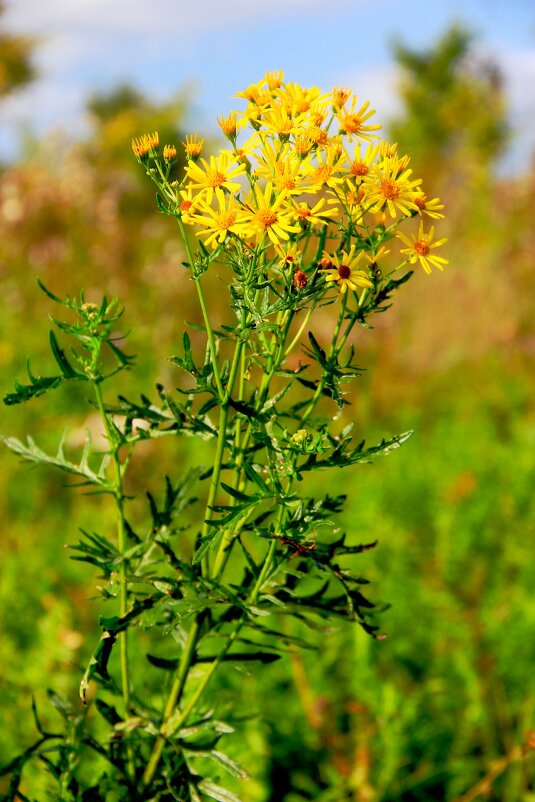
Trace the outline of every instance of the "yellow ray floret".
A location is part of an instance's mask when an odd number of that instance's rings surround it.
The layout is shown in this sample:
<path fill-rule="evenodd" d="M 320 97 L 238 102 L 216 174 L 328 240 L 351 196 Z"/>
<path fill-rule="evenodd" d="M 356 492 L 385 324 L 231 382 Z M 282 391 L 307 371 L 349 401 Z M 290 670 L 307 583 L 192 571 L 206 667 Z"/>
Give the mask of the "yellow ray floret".
<path fill-rule="evenodd" d="M 261 244 L 267 235 L 274 245 L 278 245 L 281 240 L 285 241 L 289 239 L 291 233 L 297 233 L 301 230 L 292 221 L 292 211 L 287 202 L 288 194 L 284 192 L 274 194 L 272 182 L 268 182 L 263 192 L 256 183 L 245 205 L 247 210 L 243 216 L 243 222 L 247 222 L 247 236 L 254 236 L 257 244 Z"/>
<path fill-rule="evenodd" d="M 443 271 L 445 265 L 448 264 L 448 260 L 432 253 L 435 248 L 439 247 L 447 242 L 447 238 L 443 238 L 433 242 L 434 232 L 433 226 L 426 235 L 424 232 L 422 220 L 419 226 L 418 235 L 411 235 L 410 237 L 400 231 L 397 233 L 397 237 L 408 247 L 401 249 L 401 253 L 407 256 L 408 262 L 412 264 L 419 262 L 427 274 L 431 274 L 433 266 Z"/>
<path fill-rule="evenodd" d="M 200 164 L 189 161 L 186 171 L 190 186 L 194 189 L 204 190 L 206 196 L 205 200 L 209 205 L 212 201 L 213 194 L 215 189 L 223 187 L 231 192 L 237 192 L 240 188 L 240 184 L 233 179 L 244 173 L 246 168 L 245 164 L 236 165 L 231 163 L 229 156 L 226 152 L 221 152 L 218 157 L 210 156 L 209 164 L 204 158 L 200 158 Z"/>
<path fill-rule="evenodd" d="M 245 237 L 246 227 L 240 219 L 242 208 L 237 202 L 234 195 L 227 195 L 220 189 L 215 189 L 218 208 L 214 209 L 205 202 L 201 201 L 200 207 L 201 213 L 194 215 L 194 222 L 202 226 L 201 230 L 197 232 L 197 236 L 206 237 L 205 246 L 210 245 L 214 248 L 225 241 L 226 237 L 231 233 L 241 237 Z"/>
<path fill-rule="evenodd" d="M 333 282 L 337 284 L 342 294 L 346 293 L 348 288 L 356 292 L 359 287 L 364 288 L 373 288 L 373 284 L 369 277 L 368 273 L 357 269 L 359 263 L 363 257 L 362 250 L 355 254 L 356 245 L 352 245 L 349 252 L 344 251 L 331 255 L 325 252 L 320 264 L 320 268 L 326 275 L 325 277 L 327 282 Z"/>

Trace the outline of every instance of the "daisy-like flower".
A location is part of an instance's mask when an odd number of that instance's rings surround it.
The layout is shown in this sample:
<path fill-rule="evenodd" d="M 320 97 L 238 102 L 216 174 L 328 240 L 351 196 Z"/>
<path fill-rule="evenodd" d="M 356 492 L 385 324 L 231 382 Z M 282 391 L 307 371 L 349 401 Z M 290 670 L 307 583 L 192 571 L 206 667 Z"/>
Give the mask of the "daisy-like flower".
<path fill-rule="evenodd" d="M 216 118 L 217 123 L 225 136 L 233 144 L 235 144 L 237 133 L 237 112 L 232 110 L 226 117 L 222 116 L 220 118 Z"/>
<path fill-rule="evenodd" d="M 317 159 L 317 164 L 311 171 L 307 177 L 307 183 L 310 183 L 310 191 L 318 191 L 323 187 L 335 188 L 343 184 L 344 180 L 344 175 L 347 171 L 345 154 L 334 148 L 324 154 L 318 154 Z"/>
<path fill-rule="evenodd" d="M 163 149 L 163 156 L 165 161 L 170 162 L 174 161 L 177 155 L 177 151 L 175 145 L 165 145 Z"/>
<path fill-rule="evenodd" d="M 281 258 L 277 266 L 282 269 L 290 267 L 295 267 L 301 262 L 302 254 L 297 243 L 291 243 L 287 242 L 283 245 L 279 244 L 275 246 L 275 251 Z"/>
<path fill-rule="evenodd" d="M 150 155 L 154 155 L 159 145 L 159 135 L 157 131 L 151 134 L 144 134 L 140 137 L 132 140 L 132 149 L 135 155 L 138 159 L 142 159 Z"/>
<path fill-rule="evenodd" d="M 240 188 L 240 184 L 232 179 L 244 173 L 246 168 L 246 164 L 233 165 L 229 164 L 229 155 L 225 152 L 221 152 L 218 157 L 211 155 L 209 165 L 203 157 L 200 160 L 202 167 L 197 163 L 190 161 L 186 169 L 186 173 L 189 180 L 189 184 L 192 188 L 197 189 L 204 190 L 206 195 L 205 201 L 210 204 L 212 200 L 215 189 L 223 187 L 231 192 L 237 192 Z"/>
<path fill-rule="evenodd" d="M 291 233 L 298 233 L 300 229 L 292 221 L 292 210 L 287 203 L 287 193 L 274 194 L 272 182 L 268 182 L 263 192 L 255 183 L 253 191 L 245 205 L 247 209 L 242 218 L 243 223 L 247 223 L 247 237 L 254 236 L 257 244 L 262 243 L 266 234 L 274 245 L 278 245 L 281 240 L 285 241 L 289 239 Z"/>
<path fill-rule="evenodd" d="M 340 133 L 345 133 L 350 139 L 355 136 L 367 141 L 379 138 L 373 132 L 381 128 L 380 124 L 365 124 L 375 113 L 375 109 L 369 109 L 370 104 L 368 100 L 358 109 L 356 109 L 357 97 L 353 96 L 350 107 L 343 108 L 336 114 L 340 127 Z"/>
<path fill-rule="evenodd" d="M 240 220 L 241 207 L 237 207 L 237 202 L 234 195 L 227 195 L 220 189 L 216 189 L 215 193 L 219 209 L 214 209 L 204 201 L 200 203 L 201 214 L 196 214 L 193 218 L 194 222 L 202 226 L 201 230 L 197 232 L 197 236 L 206 237 L 205 246 L 211 245 L 213 249 L 224 242 L 230 232 L 241 237 L 245 236 L 245 225 Z"/>
<path fill-rule="evenodd" d="M 338 87 L 334 87 L 332 91 L 332 106 L 335 111 L 339 111 L 345 104 L 351 95 L 353 91 L 343 86 Z"/>
<path fill-rule="evenodd" d="M 369 173 L 372 165 L 378 154 L 380 148 L 376 145 L 369 145 L 362 155 L 360 145 L 356 147 L 352 160 L 348 154 L 349 164 L 349 173 L 355 185 L 359 185 L 364 177 Z"/>
<path fill-rule="evenodd" d="M 317 87 L 305 88 L 296 83 L 287 83 L 277 91 L 277 96 L 282 102 L 290 115 L 299 115 L 307 112 L 312 108 L 321 110 L 322 105 L 328 99 L 328 95 L 321 94 L 321 90 Z"/>
<path fill-rule="evenodd" d="M 196 133 L 190 136 L 186 136 L 186 141 L 182 143 L 184 147 L 187 160 L 194 160 L 194 161 L 198 159 L 202 150 L 204 142 L 204 138 L 198 139 L 197 135 Z"/>
<path fill-rule="evenodd" d="M 304 190 L 304 177 L 310 169 L 309 160 L 300 158 L 287 144 L 283 146 L 277 139 L 272 143 L 264 138 L 260 150 L 260 156 L 261 160 L 255 171 L 256 175 L 271 180 L 276 191 L 281 192 L 285 191 L 290 195 L 301 194 Z"/>
<path fill-rule="evenodd" d="M 411 235 L 410 239 L 404 232 L 397 232 L 397 236 L 408 248 L 401 248 L 401 253 L 407 256 L 409 263 L 413 264 L 419 262 L 427 274 L 431 274 L 433 266 L 443 271 L 444 265 L 448 264 L 448 260 L 432 253 L 433 250 L 447 242 L 447 237 L 433 242 L 434 232 L 434 227 L 430 228 L 429 232 L 425 234 L 423 228 L 423 221 L 421 221 L 419 227 L 418 235 Z"/>
<path fill-rule="evenodd" d="M 284 71 L 280 70 L 276 70 L 274 71 L 268 71 L 266 74 L 262 83 L 262 86 L 267 85 L 268 91 L 273 91 L 277 89 L 282 85 L 284 78 Z"/>
<path fill-rule="evenodd" d="M 298 129 L 302 119 L 301 117 L 294 117 L 290 116 L 286 108 L 280 105 L 277 105 L 265 111 L 262 117 L 262 125 L 263 129 L 262 133 L 277 135 L 283 142 L 288 141 L 291 135 Z"/>
<path fill-rule="evenodd" d="M 444 205 L 440 202 L 439 198 L 434 198 L 429 200 L 425 194 L 423 194 L 416 197 L 414 201 L 418 209 L 419 214 L 425 214 L 434 219 L 440 219 L 444 217 L 440 210 L 444 209 Z"/>
<path fill-rule="evenodd" d="M 330 255 L 325 252 L 320 264 L 320 269 L 327 274 L 325 277 L 327 282 L 335 282 L 338 286 L 342 294 L 346 293 L 348 288 L 356 292 L 359 287 L 369 288 L 373 288 L 373 284 L 370 280 L 367 272 L 357 269 L 359 263 L 363 257 L 363 251 L 359 251 L 355 256 L 356 245 L 352 245 L 349 252 L 343 251 L 334 255 Z"/>
<path fill-rule="evenodd" d="M 191 186 L 190 186 L 185 189 L 180 190 L 180 199 L 178 203 L 177 211 L 180 212 L 181 218 L 184 223 L 191 225 L 195 222 L 194 217 L 200 206 L 201 198 L 199 194 L 194 195 Z"/>
<path fill-rule="evenodd" d="M 301 202 L 297 203 L 294 211 L 295 217 L 302 225 L 311 224 L 321 225 L 328 222 L 332 222 L 331 218 L 339 216 L 339 208 L 323 209 L 326 203 L 326 198 L 321 198 L 312 208 L 305 202 Z"/>
<path fill-rule="evenodd" d="M 410 180 L 412 169 L 404 169 L 404 164 L 397 155 L 386 158 L 363 178 L 362 184 L 366 191 L 366 202 L 369 206 L 369 210 L 373 213 L 380 212 L 386 206 L 391 218 L 395 218 L 398 212 L 407 217 L 418 210 L 415 200 L 422 193 L 418 186 L 422 183 L 421 179 Z"/>

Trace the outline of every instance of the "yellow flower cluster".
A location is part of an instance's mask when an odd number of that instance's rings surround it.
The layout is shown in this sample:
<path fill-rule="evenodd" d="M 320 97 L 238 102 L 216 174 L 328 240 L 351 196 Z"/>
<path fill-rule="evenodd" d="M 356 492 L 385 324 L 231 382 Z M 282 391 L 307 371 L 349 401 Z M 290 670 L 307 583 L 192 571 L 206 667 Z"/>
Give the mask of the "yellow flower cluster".
<path fill-rule="evenodd" d="M 427 216 L 436 220 L 444 216 L 439 198 L 428 199 L 409 166 L 409 157 L 398 153 L 397 145 L 380 140 L 369 102 L 360 103 L 349 88 L 335 87 L 330 93 L 285 82 L 283 73 L 276 71 L 236 94 L 247 102 L 244 112 L 233 111 L 217 121 L 230 146 L 206 158 L 202 157 L 203 140 L 196 135 L 185 137 L 186 168 L 181 182 L 168 182 L 168 174 L 160 169 L 165 195 L 184 224 L 197 227 L 197 234 L 208 248 L 243 246 L 244 242 L 271 258 L 277 267 L 304 264 L 304 252 L 311 238 L 321 236 L 326 246 L 320 265 L 328 282 L 336 283 L 341 292 L 372 286 L 371 276 L 377 260 L 389 252 L 380 244 L 394 235 L 398 226 L 408 218 Z M 434 229 L 426 233 L 421 223 L 418 234 L 410 238 L 402 233 L 404 264 L 419 262 L 428 273 L 432 266 L 442 269 L 448 261 L 431 253 L 446 240 L 433 241 Z M 133 141 L 133 150 L 141 161 L 153 157 L 154 135 Z M 166 145 L 163 158 L 168 162 L 174 149 Z"/>

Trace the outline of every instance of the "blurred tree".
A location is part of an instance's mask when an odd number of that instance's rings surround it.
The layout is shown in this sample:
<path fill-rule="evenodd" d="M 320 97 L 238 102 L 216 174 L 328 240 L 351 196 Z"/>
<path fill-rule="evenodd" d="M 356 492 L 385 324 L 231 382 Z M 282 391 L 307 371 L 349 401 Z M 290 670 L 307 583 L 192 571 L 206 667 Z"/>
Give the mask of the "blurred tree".
<path fill-rule="evenodd" d="M 29 37 L 10 34 L 4 31 L 1 18 L 5 10 L 5 4 L 0 0 L 0 99 L 23 87 L 36 78 L 36 72 L 31 60 L 32 52 L 36 42 Z"/>
<path fill-rule="evenodd" d="M 391 123 L 389 136 L 400 145 L 401 149 L 414 155 L 412 160 L 415 172 L 422 175 L 427 185 L 430 177 L 434 186 L 454 183 L 458 190 L 459 180 L 464 184 L 484 179 L 510 139 L 502 76 L 498 67 L 491 59 L 477 56 L 474 51 L 472 34 L 455 25 L 443 35 L 432 49 L 423 52 L 415 51 L 399 43 L 394 46 L 394 55 L 402 71 L 400 91 L 405 107 L 404 114 Z"/>

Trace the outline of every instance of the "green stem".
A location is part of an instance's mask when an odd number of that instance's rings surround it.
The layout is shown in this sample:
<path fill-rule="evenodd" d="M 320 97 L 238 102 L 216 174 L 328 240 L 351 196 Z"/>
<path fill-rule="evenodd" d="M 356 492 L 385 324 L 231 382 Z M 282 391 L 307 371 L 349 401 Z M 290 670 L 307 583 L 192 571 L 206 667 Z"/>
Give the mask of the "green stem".
<path fill-rule="evenodd" d="M 169 721 L 182 694 L 192 660 L 194 656 L 200 630 L 200 615 L 194 622 L 190 630 L 187 643 L 183 652 L 177 673 L 167 700 L 159 733 L 154 743 L 152 751 L 143 776 L 143 785 L 150 785 L 161 756 L 165 743 Z"/>
<path fill-rule="evenodd" d="M 201 284 L 200 277 L 193 277 L 196 287 L 205 325 L 209 343 L 215 380 L 220 400 L 224 399 L 224 392 L 221 380 L 217 356 L 217 349 L 215 339 L 209 318 L 205 299 Z M 181 218 L 178 216 L 178 222 L 192 274 L 194 275 L 194 259 L 190 244 Z"/>
<path fill-rule="evenodd" d="M 117 545 L 121 558 L 119 568 L 119 613 L 122 618 L 128 611 L 128 589 L 125 553 L 126 549 L 126 530 L 124 510 L 123 471 L 119 456 L 119 445 L 116 432 L 106 411 L 100 386 L 100 382 L 97 378 L 94 382 L 95 394 L 98 408 L 105 427 L 108 440 L 110 447 L 115 476 L 114 496 L 117 510 Z M 126 629 L 119 636 L 119 642 L 121 681 L 125 720 L 130 716 L 131 697 L 130 676 L 128 654 L 128 630 Z M 135 776 L 135 770 L 132 750 L 128 746 L 128 764 L 131 778 Z"/>

